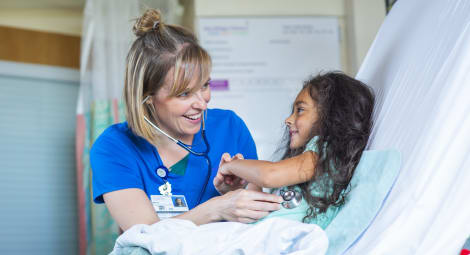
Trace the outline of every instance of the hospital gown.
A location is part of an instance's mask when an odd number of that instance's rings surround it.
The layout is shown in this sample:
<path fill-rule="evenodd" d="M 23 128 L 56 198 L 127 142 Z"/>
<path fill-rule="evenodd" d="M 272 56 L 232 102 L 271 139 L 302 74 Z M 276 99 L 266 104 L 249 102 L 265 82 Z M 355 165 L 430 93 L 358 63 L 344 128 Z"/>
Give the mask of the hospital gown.
<path fill-rule="evenodd" d="M 267 216 L 259 220 L 261 221 L 269 218 L 276 217 L 281 217 L 302 222 L 303 218 L 307 215 L 307 210 L 310 208 L 305 199 L 302 199 L 301 204 L 296 207 L 291 209 L 287 209 L 283 207 L 279 210 L 271 213 Z M 336 206 L 330 206 L 326 211 L 322 213 L 318 213 L 314 218 L 305 223 L 315 224 L 319 225 L 322 229 L 325 229 L 337 215 L 341 208 Z M 318 152 L 316 144 L 319 136 L 314 136 L 308 143 L 304 151 L 309 151 Z M 320 188 L 318 182 L 314 182 L 311 189 L 312 195 L 320 196 L 324 193 Z M 277 194 L 280 190 L 288 188 L 287 187 L 283 187 L 278 189 L 274 189 L 273 193 Z M 299 186 L 295 186 L 293 187 L 296 191 L 300 192 L 301 190 Z M 323 181 L 327 181 L 327 177 L 323 176 Z"/>

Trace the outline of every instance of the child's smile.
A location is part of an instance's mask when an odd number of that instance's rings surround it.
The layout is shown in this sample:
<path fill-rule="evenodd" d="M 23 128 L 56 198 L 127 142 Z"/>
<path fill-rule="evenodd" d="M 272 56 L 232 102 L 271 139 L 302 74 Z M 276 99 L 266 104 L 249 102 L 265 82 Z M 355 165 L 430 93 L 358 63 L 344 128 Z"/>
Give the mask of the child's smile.
<path fill-rule="evenodd" d="M 312 136 L 312 130 L 316 121 L 318 120 L 318 112 L 317 107 L 315 102 L 310 95 L 308 91 L 304 89 L 300 92 L 295 101 L 292 114 L 284 121 L 289 128 L 290 140 L 290 149 L 295 149 L 305 145 Z"/>

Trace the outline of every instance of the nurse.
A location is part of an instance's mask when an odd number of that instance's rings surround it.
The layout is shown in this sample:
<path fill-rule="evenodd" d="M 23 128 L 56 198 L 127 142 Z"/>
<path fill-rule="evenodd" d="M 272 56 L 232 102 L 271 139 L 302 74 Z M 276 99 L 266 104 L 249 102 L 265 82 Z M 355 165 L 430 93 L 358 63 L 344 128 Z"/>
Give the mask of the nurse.
<path fill-rule="evenodd" d="M 105 203 L 112 216 L 124 231 L 136 224 L 152 224 L 164 218 L 173 217 L 190 220 L 197 224 L 202 224 L 224 220 L 228 221 L 253 222 L 280 208 L 281 197 L 271 194 L 243 189 L 243 180 L 234 180 L 238 185 L 219 183 L 213 184 L 213 179 L 217 172 L 220 159 L 224 152 L 250 159 L 257 159 L 255 144 L 244 122 L 233 111 L 207 108 L 211 95 L 209 84 L 210 78 L 211 60 L 207 52 L 201 47 L 193 34 L 182 27 L 164 24 L 157 10 L 150 9 L 136 21 L 133 30 L 137 38 L 132 45 L 127 57 L 124 92 L 127 122 L 114 125 L 105 130 L 92 147 L 90 158 L 93 174 L 93 198 L 96 203 Z"/>

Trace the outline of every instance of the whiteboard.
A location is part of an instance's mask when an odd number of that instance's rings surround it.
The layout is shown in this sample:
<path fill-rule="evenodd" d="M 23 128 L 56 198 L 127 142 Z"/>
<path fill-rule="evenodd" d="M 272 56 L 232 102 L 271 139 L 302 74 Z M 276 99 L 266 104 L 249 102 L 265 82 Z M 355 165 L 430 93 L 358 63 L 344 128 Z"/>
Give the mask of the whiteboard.
<path fill-rule="evenodd" d="M 273 152 L 278 148 L 284 129 L 284 121 L 291 112 L 292 103 L 300 89 L 304 80 L 320 71 L 337 70 L 341 69 L 340 56 L 340 37 L 338 19 L 334 17 L 250 17 L 236 18 L 232 17 L 226 18 L 201 17 L 198 21 L 198 31 L 201 44 L 211 55 L 213 63 L 211 78 L 212 97 L 209 107 L 214 108 L 230 109 L 234 111 L 244 120 L 251 132 L 255 141 L 260 159 L 272 159 Z"/>

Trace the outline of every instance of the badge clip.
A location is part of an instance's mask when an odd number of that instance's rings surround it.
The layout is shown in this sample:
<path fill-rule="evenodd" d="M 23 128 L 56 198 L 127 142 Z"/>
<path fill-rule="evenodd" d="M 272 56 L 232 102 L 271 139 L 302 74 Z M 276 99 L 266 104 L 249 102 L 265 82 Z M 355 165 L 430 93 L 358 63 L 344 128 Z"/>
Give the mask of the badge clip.
<path fill-rule="evenodd" d="M 168 196 L 172 196 L 171 190 L 172 191 L 171 185 L 170 183 L 166 181 L 165 183 L 160 186 L 158 187 L 160 188 L 158 188 L 161 195 Z"/>

